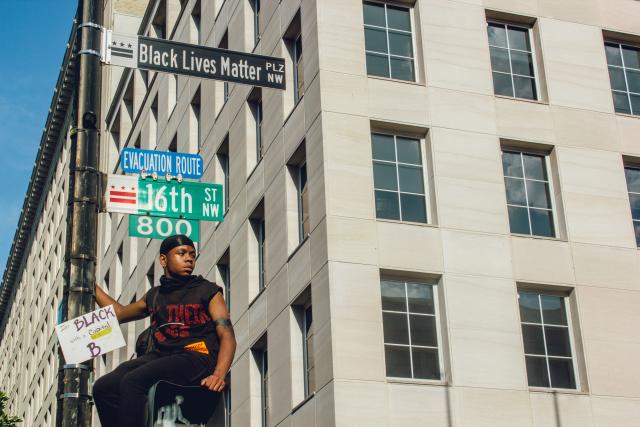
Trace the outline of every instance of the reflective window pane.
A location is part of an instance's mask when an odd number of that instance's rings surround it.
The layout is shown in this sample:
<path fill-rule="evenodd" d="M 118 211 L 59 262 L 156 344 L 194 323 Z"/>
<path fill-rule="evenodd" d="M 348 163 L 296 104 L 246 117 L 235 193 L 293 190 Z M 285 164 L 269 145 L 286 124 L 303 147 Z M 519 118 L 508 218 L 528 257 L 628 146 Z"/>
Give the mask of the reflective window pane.
<path fill-rule="evenodd" d="M 376 3 L 364 2 L 364 23 L 367 25 L 374 25 L 384 27 L 386 24 L 384 5 L 380 3 Z"/>
<path fill-rule="evenodd" d="M 400 220 L 399 202 L 397 193 L 393 192 L 376 190 L 375 192 L 376 208 L 376 212 L 377 218 L 389 219 L 396 220 Z"/>
<path fill-rule="evenodd" d="M 501 24 L 489 23 L 487 29 L 488 34 L 489 44 L 493 46 L 507 47 L 507 39 L 505 26 Z"/>
<path fill-rule="evenodd" d="M 540 306 L 538 294 L 524 292 L 520 292 L 518 297 L 521 320 L 523 322 L 541 323 Z"/>
<path fill-rule="evenodd" d="M 391 78 L 396 79 L 402 80 L 411 81 L 415 80 L 414 75 L 414 67 L 413 60 L 396 58 L 392 57 L 390 60 L 391 64 Z"/>
<path fill-rule="evenodd" d="M 547 354 L 550 356 L 558 356 L 571 357 L 571 349 L 569 337 L 569 332 L 567 327 L 545 326 L 544 330 L 547 349 Z"/>
<path fill-rule="evenodd" d="M 631 113 L 635 115 L 640 115 L 640 95 L 638 95 L 630 94 L 631 109 Z"/>
<path fill-rule="evenodd" d="M 373 28 L 365 28 L 365 47 L 367 51 L 373 51 L 381 53 L 388 53 L 387 44 L 387 36 L 385 31 L 381 29 Z"/>
<path fill-rule="evenodd" d="M 626 93 L 616 92 L 612 92 L 613 96 L 615 111 L 618 113 L 631 114 L 631 110 L 628 96 Z"/>
<path fill-rule="evenodd" d="M 547 180 L 545 160 L 545 156 L 538 156 L 534 155 L 524 154 L 523 157 L 525 176 L 528 179 Z"/>
<path fill-rule="evenodd" d="M 545 354 L 544 339 L 543 334 L 543 330 L 542 326 L 536 325 L 523 324 L 522 329 L 524 345 L 524 350 L 526 354 L 543 355 Z M 386 337 L 384 342 L 387 342 Z M 385 325 L 385 332 L 386 330 L 386 323 Z"/>
<path fill-rule="evenodd" d="M 633 223 L 637 246 L 640 246 L 640 221 L 634 221 Z"/>
<path fill-rule="evenodd" d="M 640 71 L 636 70 L 627 70 L 627 78 L 628 88 L 630 92 L 639 93 L 640 93 Z"/>
<path fill-rule="evenodd" d="M 374 160 L 373 166 L 374 180 L 374 185 L 376 189 L 383 189 L 396 191 L 398 190 L 397 175 L 396 168 L 393 164 L 383 163 Z"/>
<path fill-rule="evenodd" d="M 419 140 L 410 138 L 396 137 L 397 142 L 398 160 L 400 162 L 413 164 L 420 165 L 422 164 Z"/>
<path fill-rule="evenodd" d="M 534 72 L 533 59 L 531 54 L 523 52 L 516 51 L 512 51 L 511 55 L 512 73 L 517 74 L 534 77 Z"/>
<path fill-rule="evenodd" d="M 384 343 L 402 344 L 409 345 L 409 340 L 407 318 L 406 314 L 391 313 L 383 312 L 383 319 Z"/>
<path fill-rule="evenodd" d="M 508 31 L 509 49 L 516 49 L 520 50 L 531 51 L 529 39 L 529 30 L 525 28 L 520 28 L 508 26 Z"/>
<path fill-rule="evenodd" d="M 640 49 L 635 47 L 623 45 L 622 48 L 622 55 L 625 68 L 631 68 L 640 69 Z"/>
<path fill-rule="evenodd" d="M 421 196 L 406 194 L 402 194 L 400 195 L 402 210 L 402 220 L 405 221 L 426 223 L 427 221 L 425 200 L 425 196 Z"/>
<path fill-rule="evenodd" d="M 368 75 L 371 75 L 383 77 L 389 77 L 389 66 L 388 57 L 369 53 L 366 54 L 367 71 Z"/>
<path fill-rule="evenodd" d="M 551 374 L 551 387 L 556 388 L 576 389 L 576 385 L 574 373 L 573 364 L 570 359 L 561 359 L 549 358 L 549 370 Z"/>
<path fill-rule="evenodd" d="M 605 43 L 605 50 L 608 64 L 622 66 L 622 61 L 621 52 L 618 44 Z"/>
<path fill-rule="evenodd" d="M 385 352 L 386 374 L 389 377 L 394 377 L 411 378 L 411 366 L 410 351 L 409 347 L 400 347 L 385 345 Z"/>
<path fill-rule="evenodd" d="M 510 70 L 509 55 L 508 50 L 506 49 L 495 47 L 490 47 L 490 56 L 492 68 L 493 71 L 499 71 L 507 73 L 510 73 L 511 69 Z"/>
<path fill-rule="evenodd" d="M 412 42 L 411 34 L 401 33 L 397 33 L 390 30 L 388 34 L 389 40 L 389 50 L 391 54 L 409 57 L 413 57 L 413 53 Z"/>
<path fill-rule="evenodd" d="M 529 203 L 529 206 L 534 207 L 551 209 L 551 202 L 549 192 L 548 184 L 544 182 L 527 180 L 526 183 L 527 194 Z"/>
<path fill-rule="evenodd" d="M 632 214 L 632 218 L 638 220 L 640 220 L 640 194 L 629 194 L 630 203 Z"/>
<path fill-rule="evenodd" d="M 510 178 L 506 177 L 505 180 L 505 184 L 507 199 L 507 203 L 519 205 L 526 206 L 525 183 L 523 179 L 514 178 Z"/>
<path fill-rule="evenodd" d="M 623 68 L 609 67 L 609 74 L 611 86 L 612 90 L 618 90 L 625 91 L 627 90 L 625 78 Z"/>
<path fill-rule="evenodd" d="M 414 378 L 421 379 L 440 379 L 438 353 L 436 349 L 414 348 L 412 349 Z"/>
<path fill-rule="evenodd" d="M 376 134 L 372 134 L 373 158 L 379 160 L 395 161 L 395 154 L 394 137 L 390 135 Z"/>
<path fill-rule="evenodd" d="M 508 74 L 494 72 L 492 73 L 494 88 L 494 94 L 499 95 L 512 97 L 514 96 L 512 80 L 510 75 Z"/>
<path fill-rule="evenodd" d="M 416 315 L 410 315 L 410 321 L 411 343 L 413 345 L 436 347 L 437 345 L 436 324 L 434 316 Z"/>
<path fill-rule="evenodd" d="M 534 325 L 522 325 L 522 338 L 524 341 L 524 352 L 528 354 L 540 354 L 544 355 L 544 338 L 542 335 L 542 326 Z"/>
<path fill-rule="evenodd" d="M 400 311 L 406 311 L 406 300 L 405 285 L 403 282 L 385 281 L 381 281 L 382 307 L 383 310 Z"/>
<path fill-rule="evenodd" d="M 409 300 L 409 311 L 415 313 L 435 314 L 433 294 L 433 289 L 431 285 L 419 283 L 407 283 L 407 292 Z"/>
<path fill-rule="evenodd" d="M 410 14 L 409 9 L 400 7 L 391 6 L 387 6 L 387 14 L 388 24 L 389 28 L 407 31 L 411 31 Z"/>
<path fill-rule="evenodd" d="M 400 191 L 413 193 L 424 194 L 423 175 L 421 167 L 408 166 L 402 165 L 398 165 L 398 172 L 400 188 Z"/>
<path fill-rule="evenodd" d="M 547 367 L 546 362 L 544 357 L 526 356 L 526 364 L 528 381 L 528 385 L 532 387 L 549 387 L 549 381 Z"/>
<path fill-rule="evenodd" d="M 511 233 L 520 234 L 530 234 L 528 212 L 526 208 L 516 207 L 512 206 L 508 206 L 509 221 Z"/>
<path fill-rule="evenodd" d="M 538 236 L 555 237 L 553 217 L 552 211 L 530 208 L 532 234 Z"/>
<path fill-rule="evenodd" d="M 504 176 L 519 177 L 523 177 L 522 162 L 520 153 L 504 152 L 502 154 L 502 160 Z"/>
<path fill-rule="evenodd" d="M 640 193 L 640 168 L 627 167 L 625 170 L 625 174 L 627 186 L 629 192 L 633 192 Z"/>
<path fill-rule="evenodd" d="M 535 83 L 535 79 L 531 78 L 514 75 L 513 77 L 515 97 L 524 99 L 535 100 L 537 99 L 537 92 Z"/>
<path fill-rule="evenodd" d="M 543 318 L 545 324 L 567 325 L 566 310 L 565 312 L 564 298 L 559 296 L 547 295 L 542 295 L 541 299 Z"/>

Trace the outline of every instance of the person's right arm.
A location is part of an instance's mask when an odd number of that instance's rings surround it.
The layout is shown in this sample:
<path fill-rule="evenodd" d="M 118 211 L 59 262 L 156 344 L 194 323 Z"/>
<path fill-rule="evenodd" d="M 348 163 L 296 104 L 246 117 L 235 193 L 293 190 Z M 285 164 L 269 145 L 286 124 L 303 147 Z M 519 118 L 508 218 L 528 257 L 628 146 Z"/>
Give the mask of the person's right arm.
<path fill-rule="evenodd" d="M 122 305 L 103 291 L 101 287 L 96 284 L 96 298 L 97 304 L 101 307 L 113 305 L 117 319 L 121 323 L 142 319 L 148 316 L 146 301 L 146 294 L 139 300 L 127 305 Z"/>

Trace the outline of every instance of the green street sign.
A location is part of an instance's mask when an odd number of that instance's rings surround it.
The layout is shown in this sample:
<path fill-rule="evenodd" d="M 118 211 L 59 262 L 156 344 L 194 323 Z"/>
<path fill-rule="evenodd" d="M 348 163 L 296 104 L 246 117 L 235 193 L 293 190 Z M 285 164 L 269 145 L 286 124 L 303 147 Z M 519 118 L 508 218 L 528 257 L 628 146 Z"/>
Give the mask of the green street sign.
<path fill-rule="evenodd" d="M 183 182 L 145 179 L 140 178 L 138 184 L 138 213 L 156 216 L 211 221 L 222 221 L 224 216 L 224 199 L 223 186 L 219 184 L 194 182 Z"/>
<path fill-rule="evenodd" d="M 129 217 L 129 236 L 134 237 L 141 237 L 155 239 L 164 239 L 172 235 L 179 234 L 183 234 L 189 237 L 195 242 L 199 242 L 199 222 L 194 220 L 160 217 L 156 217 L 141 215 L 135 215 L 131 214 Z"/>

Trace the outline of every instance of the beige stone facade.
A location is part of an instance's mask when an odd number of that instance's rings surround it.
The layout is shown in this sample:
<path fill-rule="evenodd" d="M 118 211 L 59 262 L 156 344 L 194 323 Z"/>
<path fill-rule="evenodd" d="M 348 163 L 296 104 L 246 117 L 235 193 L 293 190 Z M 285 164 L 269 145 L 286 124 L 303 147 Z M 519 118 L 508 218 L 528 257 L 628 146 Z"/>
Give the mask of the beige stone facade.
<path fill-rule="evenodd" d="M 137 95 L 135 71 L 127 78 L 134 97 L 113 108 L 111 120 L 120 112 L 120 144 L 140 142 L 142 147 L 197 152 L 205 158 L 207 182 L 225 182 L 219 154 L 229 155 L 229 210 L 223 224 L 203 224 L 197 272 L 224 284 L 219 264 L 229 265 L 231 312 L 239 343 L 231 381 L 231 426 L 262 426 L 260 359 L 264 347 L 268 354 L 268 426 L 633 426 L 640 415 L 640 373 L 634 361 L 640 356 L 637 336 L 640 259 L 635 241 L 624 167 L 640 159 L 640 119 L 614 111 L 604 46 L 605 39 L 640 40 L 640 3 L 629 1 L 546 2 L 420 0 L 382 3 L 409 7 L 416 79 L 410 82 L 368 75 L 362 0 L 262 1 L 259 17 L 260 42 L 254 48 L 253 1 L 202 1 L 198 15 L 200 41 L 204 44 L 286 58 L 288 70 L 287 91 L 262 89 L 262 160 L 256 160 L 252 87 L 231 84 L 229 99 L 225 103 L 223 83 L 163 75 L 149 76 L 149 90 Z M 435 283 L 440 379 L 387 378 L 380 282 L 389 278 Z M 529 387 L 518 296 L 518 290 L 562 296 L 568 317 L 575 388 Z M 377 219 L 372 154 L 372 132 L 415 137 L 422 148 L 427 223 Z M 503 149 L 515 148 L 545 156 L 554 223 L 553 238 L 511 234 L 501 157 Z M 528 26 L 535 56 L 537 101 L 495 96 L 487 34 L 487 20 Z M 109 271 L 112 287 L 122 280 L 122 302 L 142 294 L 151 277 L 161 273 L 153 263 L 159 243 L 126 238 L 126 222 L 112 216 L 101 272 Z M 305 399 L 299 320 L 295 312 L 301 303 L 312 304 L 316 392 Z M 296 189 L 291 169 L 302 142 L 306 161 L 310 234 L 298 245 Z M 302 34 L 304 95 L 296 104 L 292 39 Z M 176 18 L 175 40 L 195 41 L 192 0 Z M 254 224 L 257 217 L 265 223 L 264 290 L 259 290 L 259 256 Z M 123 105 L 139 104 L 122 122 Z M 214 425 L 224 425 L 222 409 Z M 116 258 L 122 244 L 122 267 Z"/>
<path fill-rule="evenodd" d="M 101 166 L 107 173 L 119 173 L 118 154 L 124 146 L 202 154 L 206 167 L 204 181 L 228 184 L 228 211 L 222 224 L 202 223 L 197 272 L 227 288 L 238 345 L 229 391 L 210 426 L 268 426 L 601 427 L 632 427 L 640 420 L 640 340 L 636 331 L 640 321 L 640 261 L 625 171 L 640 164 L 640 117 L 615 112 L 605 41 L 640 47 L 640 3 L 632 0 L 537 1 L 479 0 L 371 1 L 385 10 L 387 47 L 390 33 L 410 37 L 414 79 L 406 80 L 372 76 L 362 0 L 261 0 L 257 44 L 254 27 L 255 2 L 247 0 L 151 1 L 140 28 L 141 34 L 286 58 L 287 90 L 280 91 L 136 70 L 108 70 Z M 160 241 L 127 237 L 127 215 L 100 215 L 99 281 L 123 304 L 141 297 L 162 273 L 156 260 Z M 398 137 L 418 142 L 425 221 L 383 219 L 379 168 L 374 146 L 376 135 L 389 135 Z M 383 305 L 387 283 L 425 285 L 432 291 L 433 346 L 408 343 L 410 367 L 393 363 L 390 348 L 400 347 L 388 322 L 396 313 Z M 487 31 L 488 22 L 525 29 L 530 45 L 535 94 L 534 100 L 497 95 Z M 532 212 L 541 207 L 526 199 L 529 233 L 512 233 L 516 218 L 511 175 L 505 181 L 504 152 L 542 160 L 545 178 L 531 179 L 546 188 L 545 208 L 553 222 L 552 233 L 535 233 Z M 562 301 L 566 342 L 544 335 L 542 353 L 530 351 L 529 331 L 539 326 L 527 320 L 522 296 L 536 294 Z M 134 339 L 146 324 L 142 321 L 124 327 L 129 346 L 98 360 L 95 375 L 102 375 L 133 355 Z M 559 379 L 551 364 L 561 360 L 571 365 L 572 384 L 562 387 L 534 386 L 535 360 L 544 360 L 547 379 Z M 408 11 L 410 30 L 394 31 L 389 25 L 396 10 Z M 430 377 L 418 357 L 426 349 L 437 358 Z M 306 167 L 306 196 L 299 194 L 301 166 Z M 403 310 L 415 341 L 424 338 Z M 566 346 L 557 358 L 551 347 L 559 342 Z M 258 99 L 261 105 L 261 127 L 256 125 Z M 395 161 L 396 179 L 404 166 Z M 301 34 L 302 61 L 296 41 Z M 301 225 L 308 213 L 308 230 Z"/>

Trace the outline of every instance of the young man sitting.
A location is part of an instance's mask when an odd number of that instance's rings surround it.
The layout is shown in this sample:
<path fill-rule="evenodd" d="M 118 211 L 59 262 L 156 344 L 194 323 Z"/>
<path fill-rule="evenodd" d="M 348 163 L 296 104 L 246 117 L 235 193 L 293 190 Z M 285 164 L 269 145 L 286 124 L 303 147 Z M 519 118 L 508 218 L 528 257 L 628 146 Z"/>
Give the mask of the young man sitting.
<path fill-rule="evenodd" d="M 101 308 L 113 304 L 119 322 L 123 323 L 151 316 L 154 349 L 135 359 L 120 364 L 114 371 L 99 378 L 94 384 L 93 395 L 102 427 L 143 427 L 147 394 L 152 385 L 161 380 L 187 386 L 198 384 L 215 392 L 222 392 L 225 386 L 225 379 L 235 354 L 236 342 L 228 311 L 220 287 L 199 276 L 192 275 L 195 265 L 196 253 L 194 243 L 185 235 L 176 235 L 166 239 L 161 243 L 159 260 L 165 274 L 160 278 L 160 286 L 151 288 L 139 301 L 126 305 L 121 305 L 96 285 L 96 301 Z"/>

